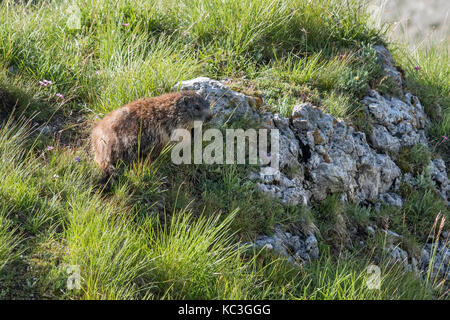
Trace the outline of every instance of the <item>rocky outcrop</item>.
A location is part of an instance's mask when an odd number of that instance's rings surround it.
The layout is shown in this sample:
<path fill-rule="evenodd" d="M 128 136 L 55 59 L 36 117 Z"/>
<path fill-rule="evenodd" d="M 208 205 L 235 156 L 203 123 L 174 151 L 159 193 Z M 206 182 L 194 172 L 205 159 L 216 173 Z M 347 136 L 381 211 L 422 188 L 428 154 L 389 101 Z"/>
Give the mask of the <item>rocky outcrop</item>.
<path fill-rule="evenodd" d="M 264 128 L 280 128 L 280 171 L 268 177 L 267 170 L 263 167 L 258 175 L 252 174 L 251 179 L 258 181 L 257 185 L 259 189 L 270 194 L 285 203 L 296 204 L 322 200 L 329 194 L 339 192 L 343 194 L 345 199 L 351 201 L 359 201 L 376 198 L 391 189 L 401 175 L 401 171 L 388 155 L 378 153 L 368 144 L 364 133 L 356 131 L 353 127 L 328 115 L 307 103 L 293 107 L 292 120 L 276 115 L 265 115 L 263 123 Z"/>
<path fill-rule="evenodd" d="M 255 109 L 258 101 L 253 97 L 248 96 L 238 92 L 230 90 L 224 83 L 204 77 L 199 77 L 194 79 L 180 82 L 175 85 L 173 89 L 174 91 L 183 90 L 191 90 L 195 91 L 206 99 L 212 107 L 213 118 L 213 122 L 220 125 L 226 122 L 230 122 L 235 121 L 243 117 L 258 118 L 258 115 Z"/>
<path fill-rule="evenodd" d="M 434 282 L 443 279 L 450 280 L 450 249 L 448 245 L 448 239 L 445 239 L 437 243 L 431 243 L 427 244 L 422 248 L 419 259 L 416 258 L 408 254 L 408 252 L 400 248 L 399 246 L 391 245 L 386 248 L 386 252 L 390 257 L 390 263 L 401 263 L 407 271 L 412 271 L 425 278 L 429 278 L 431 282 Z"/>
<path fill-rule="evenodd" d="M 412 146 L 418 143 L 428 145 L 425 129 L 428 126 L 429 122 L 422 106 L 418 98 L 408 93 L 404 94 L 406 99 L 402 100 L 396 97 L 384 97 L 374 90 L 370 90 L 368 95 L 361 102 L 366 106 L 366 110 L 370 117 L 373 126 L 369 138 L 370 143 L 377 151 L 392 154 L 398 153 L 403 147 Z"/>
<path fill-rule="evenodd" d="M 177 90 L 194 90 L 210 102 L 216 123 L 220 125 L 246 117 L 260 124 L 261 128 L 278 129 L 280 133 L 279 170 L 266 166 L 261 167 L 259 172 L 253 172 L 250 177 L 261 191 L 266 193 L 286 204 L 296 205 L 322 200 L 330 193 L 341 193 L 344 201 L 380 200 L 389 204 L 401 206 L 403 201 L 396 192 L 403 177 L 401 171 L 391 157 L 405 147 L 420 143 L 427 145 L 426 130 L 429 121 L 418 98 L 406 92 L 403 99 L 384 96 L 373 90 L 362 101 L 366 106 L 366 111 L 373 128 L 368 139 L 364 132 L 358 131 L 352 126 L 325 113 L 308 103 L 299 104 L 293 107 L 291 118 L 285 118 L 278 114 L 267 113 L 261 114 L 256 110 L 257 99 L 229 89 L 223 82 L 202 77 L 181 82 L 173 88 Z M 440 160 L 433 160 L 430 164 L 431 174 L 443 198 L 448 199 L 449 185 L 444 162 Z M 393 67 L 389 61 L 384 65 Z M 396 76 L 391 71 L 390 76 Z"/>
<path fill-rule="evenodd" d="M 275 253 L 285 257 L 292 263 L 297 264 L 307 263 L 318 258 L 319 254 L 318 242 L 316 238 L 313 234 L 307 235 L 300 234 L 298 235 L 294 235 L 288 232 L 284 232 L 280 227 L 276 227 L 273 236 L 260 236 L 255 242 L 248 244 L 255 249 L 264 249 Z"/>
<path fill-rule="evenodd" d="M 202 77 L 178 83 L 173 90 L 194 90 L 210 102 L 216 126 L 246 118 L 259 125 L 261 129 L 279 129 L 279 169 L 263 166 L 251 173 L 249 178 L 254 181 L 259 190 L 287 205 L 303 205 L 325 199 L 329 194 L 340 193 L 342 201 L 353 201 L 379 200 L 375 207 L 380 209 L 380 202 L 399 207 L 403 206 L 403 200 L 397 192 L 401 183 L 416 184 L 416 180 L 410 173 L 402 173 L 394 160 L 402 148 L 420 144 L 428 146 L 426 134 L 429 121 L 418 98 L 407 92 L 402 92 L 401 98 L 382 94 L 372 89 L 362 100 L 369 125 L 368 136 L 345 122 L 325 113 L 308 103 L 299 104 L 293 107 L 291 117 L 287 118 L 278 114 L 266 113 L 261 114 L 256 106 L 262 103 L 260 98 L 253 97 L 231 90 L 224 82 Z M 303 263 L 317 258 L 319 254 L 317 240 L 314 235 L 294 235 L 276 228 L 273 236 L 263 235 L 250 245 L 256 248 L 264 248 L 285 256 L 293 263 Z M 430 264 L 427 255 L 432 256 L 433 247 L 425 246 L 420 259 L 409 256 L 407 252 L 396 246 L 391 245 L 386 249 L 394 261 L 403 263 L 407 269 L 426 273 Z M 429 173 L 436 186 L 437 191 L 449 204 L 450 194 L 450 185 L 444 161 L 437 159 L 432 159 L 429 166 Z M 401 92 L 404 88 L 402 76 L 395 66 L 392 57 L 383 46 L 376 46 L 376 52 L 386 77 L 390 78 Z M 439 244 L 432 272 L 440 277 L 449 278 L 449 252 L 446 240 L 445 244 Z M 372 227 L 370 233 L 376 232 Z"/>
<path fill-rule="evenodd" d="M 445 163 L 442 159 L 431 159 L 427 168 L 431 179 L 434 183 L 436 192 L 446 201 L 447 205 L 450 205 L 450 183 L 448 177 L 446 168 Z M 421 184 L 421 176 L 415 177 L 410 173 L 403 173 L 401 181 L 407 184 L 412 187 L 416 187 Z"/>
<path fill-rule="evenodd" d="M 376 225 L 367 226 L 367 234 L 373 236 L 378 232 L 382 232 L 386 238 L 386 245 L 384 250 L 388 258 L 387 262 L 393 264 L 401 264 L 406 271 L 414 272 L 418 275 L 425 279 L 428 278 L 433 282 L 443 279 L 450 280 L 450 249 L 449 244 L 450 236 L 450 232 L 444 231 L 440 233 L 440 238 L 435 240 L 431 239 L 431 242 L 424 245 L 421 249 L 419 254 L 409 254 L 406 250 L 402 249 L 398 243 L 400 243 L 403 237 L 400 235 L 390 230 L 379 229 Z"/>
<path fill-rule="evenodd" d="M 250 179 L 256 181 L 258 189 L 278 199 L 283 203 L 293 205 L 310 203 L 311 193 L 303 184 L 305 180 L 304 173 L 304 167 L 302 163 L 302 159 L 306 158 L 308 153 L 308 149 L 297 137 L 290 124 L 290 120 L 277 114 L 267 113 L 261 116 L 262 120 L 262 127 L 266 129 L 278 129 L 280 133 L 279 151 L 279 170 L 275 170 L 270 167 L 262 167 L 259 172 L 250 174 Z"/>
<path fill-rule="evenodd" d="M 403 85 L 403 81 L 402 76 L 400 71 L 396 68 L 395 63 L 393 58 L 387 49 L 382 45 L 375 45 L 374 48 L 376 52 L 377 56 L 382 68 L 384 75 L 392 80 L 393 83 L 400 89 L 401 89 Z"/>
<path fill-rule="evenodd" d="M 436 185 L 436 189 L 440 196 L 447 201 L 447 204 L 450 204 L 450 185 L 445 164 L 445 162 L 441 159 L 435 159 L 430 161 L 430 166 L 429 164 L 431 178 L 432 178 Z"/>
<path fill-rule="evenodd" d="M 448 282 L 450 279 L 450 250 L 449 243 L 448 232 L 445 232 L 446 236 L 442 241 L 427 244 L 422 248 L 420 261 L 419 266 L 420 269 L 425 275 L 428 271 L 432 279 L 446 279 Z"/>
<path fill-rule="evenodd" d="M 328 115 L 324 114 L 318 109 L 308 104 L 293 107 L 293 126 L 300 140 L 310 148 L 311 155 L 305 164 L 311 178 L 310 188 L 314 199 L 318 201 L 323 200 L 328 194 L 338 192 L 345 194 L 347 199 L 352 201 L 376 198 L 380 194 L 388 191 L 402 172 L 386 154 L 377 154 L 368 144 L 364 133 L 357 131 L 351 126 Z"/>

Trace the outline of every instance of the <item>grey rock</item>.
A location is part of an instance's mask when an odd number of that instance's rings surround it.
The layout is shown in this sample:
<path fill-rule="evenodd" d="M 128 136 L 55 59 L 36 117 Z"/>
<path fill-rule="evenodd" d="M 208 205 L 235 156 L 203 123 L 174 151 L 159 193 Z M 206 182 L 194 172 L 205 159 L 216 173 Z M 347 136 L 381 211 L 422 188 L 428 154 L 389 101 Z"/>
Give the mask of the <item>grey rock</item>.
<path fill-rule="evenodd" d="M 173 88 L 174 91 L 183 90 L 191 90 L 195 91 L 207 100 L 211 104 L 213 117 L 212 122 L 218 124 L 222 124 L 228 121 L 234 121 L 246 116 L 251 119 L 260 119 L 255 107 L 257 104 L 254 98 L 238 92 L 234 91 L 229 88 L 222 82 L 205 77 L 199 77 L 194 79 L 180 82 L 176 84 Z"/>
<path fill-rule="evenodd" d="M 375 125 L 372 131 L 370 136 L 370 140 L 374 148 L 380 151 L 386 152 L 397 153 L 401 150 L 401 144 L 400 140 L 389 133 L 387 129 L 383 126 L 379 125 Z"/>
<path fill-rule="evenodd" d="M 55 129 L 51 126 L 47 125 L 46 126 L 42 126 L 37 128 L 37 130 L 40 134 L 45 135 L 51 134 L 54 130 Z"/>
<path fill-rule="evenodd" d="M 411 258 L 411 263 L 412 269 L 413 271 L 418 272 L 419 270 L 419 264 L 418 260 L 414 257 Z"/>
<path fill-rule="evenodd" d="M 279 155 L 280 167 L 281 169 L 288 168 L 297 168 L 301 166 L 298 160 L 302 153 L 300 149 L 299 143 L 289 125 L 289 119 L 285 118 L 278 114 L 274 114 L 273 117 L 274 129 L 279 129 L 281 134 L 280 135 L 280 150 Z"/>
<path fill-rule="evenodd" d="M 273 198 L 279 199 L 281 203 L 285 204 L 294 205 L 301 204 L 306 205 L 310 197 L 309 191 L 303 189 L 302 185 L 298 183 L 298 186 L 291 188 L 287 188 L 277 185 L 268 184 L 262 183 L 257 183 L 256 188 L 262 192 L 267 194 Z"/>
<path fill-rule="evenodd" d="M 280 134 L 279 147 L 279 169 L 263 165 L 259 171 L 250 174 L 249 178 L 254 181 L 259 190 L 289 205 L 307 204 L 312 201 L 321 201 L 332 193 L 340 193 L 343 201 L 364 201 L 368 199 L 378 199 L 389 204 L 402 207 L 402 200 L 396 192 L 401 182 L 411 178 L 403 174 L 389 155 L 399 152 L 403 147 L 421 143 L 427 146 L 426 131 L 429 121 L 418 98 L 408 93 L 402 98 L 383 96 L 372 89 L 363 100 L 367 113 L 373 120 L 373 128 L 367 142 L 365 133 L 356 131 L 352 126 L 323 112 L 309 103 L 300 104 L 293 107 L 291 119 L 272 113 L 259 114 L 254 107 L 257 103 L 254 98 L 230 89 L 222 82 L 202 77 L 178 83 L 173 90 L 194 90 L 210 102 L 216 124 L 237 120 L 245 116 L 259 122 L 261 128 L 278 129 Z M 443 198 L 448 199 L 450 186 L 446 173 L 445 164 L 442 160 L 433 160 L 429 168 Z M 376 49 L 384 69 L 389 76 L 396 77 L 393 60 L 385 48 L 380 46 Z"/>
<path fill-rule="evenodd" d="M 428 167 L 431 178 L 436 188 L 437 193 L 446 201 L 447 205 L 450 205 L 450 184 L 447 173 L 446 167 L 444 161 L 440 159 L 430 160 Z M 420 179 L 418 177 L 414 178 L 410 173 L 406 173 L 401 177 L 401 181 L 415 188 L 420 183 Z"/>
<path fill-rule="evenodd" d="M 443 199 L 447 201 L 447 204 L 450 204 L 450 185 L 447 173 L 445 162 L 441 159 L 435 159 L 430 161 L 429 168 L 431 177 L 435 182 L 437 190 L 439 194 Z"/>
<path fill-rule="evenodd" d="M 391 230 L 383 230 L 381 231 L 391 237 L 396 238 L 402 238 L 402 236 L 395 232 Z"/>
<path fill-rule="evenodd" d="M 391 205 L 398 207 L 402 207 L 403 203 L 401 196 L 395 193 L 384 193 L 379 195 L 379 199 L 386 203 L 386 204 Z"/>
<path fill-rule="evenodd" d="M 249 245 L 261 249 L 272 251 L 282 256 L 287 257 L 289 261 L 296 264 L 301 263 L 306 263 L 319 258 L 319 254 L 318 241 L 314 235 L 308 235 L 300 234 L 294 235 L 288 232 L 283 232 L 279 227 L 275 227 L 273 236 L 270 237 L 265 235 L 258 237 L 256 241 Z"/>
<path fill-rule="evenodd" d="M 396 178 L 400 176 L 401 171 L 387 155 L 378 154 L 368 145 L 364 133 L 355 132 L 354 128 L 324 113 L 308 104 L 304 104 L 293 107 L 293 126 L 303 145 L 307 145 L 311 149 L 312 155 L 305 165 L 311 177 L 311 189 L 313 200 L 322 201 L 328 194 L 336 192 L 344 192 L 349 200 L 362 200 L 368 198 L 374 198 L 380 193 L 386 192 L 392 185 Z M 307 125 L 301 121 L 306 119 Z"/>
<path fill-rule="evenodd" d="M 371 235 L 374 235 L 375 233 L 375 229 L 371 226 L 367 226 L 366 228 L 367 232 Z"/>
<path fill-rule="evenodd" d="M 283 204 L 296 205 L 304 205 L 312 201 L 321 201 L 331 193 L 339 192 L 341 201 L 364 201 L 368 199 L 378 199 L 391 205 L 402 207 L 402 199 L 397 193 L 401 182 L 413 184 L 417 182 L 411 174 L 403 174 L 390 156 L 399 152 L 402 148 L 419 143 L 428 145 L 426 134 L 429 121 L 418 98 L 409 93 L 400 98 L 383 95 L 372 89 L 362 101 L 373 127 L 368 137 L 351 126 L 323 112 L 309 103 L 300 104 L 293 107 L 291 119 L 272 113 L 259 114 L 255 108 L 257 102 L 254 98 L 232 90 L 223 82 L 201 77 L 195 79 L 178 83 L 173 90 L 194 90 L 210 102 L 215 123 L 220 125 L 228 121 L 235 121 L 245 117 L 258 122 L 261 128 L 278 129 L 280 134 L 280 168 L 276 169 L 263 165 L 258 172 L 254 172 L 248 177 L 255 182 L 258 189 L 280 200 Z M 249 245 L 270 251 L 285 257 L 294 264 L 306 263 L 319 257 L 318 241 L 314 235 L 292 234 L 276 227 L 272 236 L 262 235 Z M 450 254 L 447 239 L 436 245 L 428 244 L 423 247 L 419 259 L 408 255 L 406 251 L 397 246 L 390 245 L 386 249 L 394 262 L 402 263 L 406 270 L 432 273 L 436 277 L 450 279 L 449 266 Z M 430 174 L 441 196 L 448 201 L 450 185 L 444 161 L 435 158 L 429 165 Z M 386 76 L 390 77 L 402 89 L 402 79 L 389 52 L 382 46 L 376 46 L 375 49 Z M 393 231 L 387 230 L 391 242 L 402 237 Z M 375 226 L 367 226 L 368 234 L 375 234 L 377 229 Z M 443 238 L 448 239 L 448 232 L 444 231 Z M 429 266 L 432 258 L 434 262 L 431 270 Z"/>
<path fill-rule="evenodd" d="M 418 263 L 422 273 L 426 278 L 429 274 L 433 280 L 445 279 L 450 280 L 450 249 L 448 245 L 448 241 L 444 240 L 438 243 L 431 243 L 427 244 L 422 248 L 421 252 L 421 256 Z"/>
<path fill-rule="evenodd" d="M 304 248 L 300 249 L 302 250 L 298 250 L 297 253 L 296 251 L 293 257 L 296 261 L 305 262 L 309 262 L 310 260 L 310 256 L 309 256 Z"/>
<path fill-rule="evenodd" d="M 394 185 L 398 185 L 397 178 L 401 178 L 401 171 L 387 154 L 379 154 L 369 146 L 364 133 L 355 131 L 353 127 L 326 114 L 308 103 L 293 106 L 292 120 L 276 115 L 263 115 L 263 128 L 276 128 L 280 130 L 280 173 L 274 174 L 267 177 L 267 169 L 263 167 L 259 178 L 253 174 L 253 178 L 259 181 L 258 188 L 275 198 L 279 198 L 283 203 L 296 204 L 301 203 L 305 204 L 311 201 L 321 201 L 330 193 L 340 192 L 345 201 L 358 201 L 377 198 L 379 194 L 387 193 Z M 398 197 L 391 196 L 389 199 L 399 204 Z M 309 176 L 304 178 L 306 170 Z"/>
<path fill-rule="evenodd" d="M 309 256 L 312 260 L 318 259 L 319 255 L 318 241 L 314 235 L 310 235 L 305 241 L 305 244 L 306 250 Z"/>
<path fill-rule="evenodd" d="M 387 250 L 391 257 L 393 261 L 391 261 L 395 263 L 397 262 L 406 265 L 408 264 L 408 253 L 404 250 L 397 246 L 392 245 L 390 246 L 389 246 Z"/>
<path fill-rule="evenodd" d="M 375 45 L 374 48 L 377 54 L 377 58 L 378 58 L 381 64 L 384 73 L 387 77 L 391 78 L 398 88 L 402 88 L 403 81 L 400 73 L 395 66 L 395 63 L 391 55 L 387 49 L 382 45 Z"/>
<path fill-rule="evenodd" d="M 442 255 L 441 253 L 442 260 L 445 265 L 449 265 L 450 263 L 450 249 L 448 248 L 446 248 L 442 250 Z"/>
<path fill-rule="evenodd" d="M 389 97 L 383 96 L 374 90 L 370 90 L 368 95 L 361 101 L 366 107 L 367 114 L 373 119 L 374 125 L 369 140 L 373 147 L 381 152 L 398 153 L 404 146 L 411 146 L 420 143 L 424 145 L 428 145 L 425 131 L 430 122 L 418 98 L 408 93 L 405 94 L 404 100 L 394 97 Z"/>

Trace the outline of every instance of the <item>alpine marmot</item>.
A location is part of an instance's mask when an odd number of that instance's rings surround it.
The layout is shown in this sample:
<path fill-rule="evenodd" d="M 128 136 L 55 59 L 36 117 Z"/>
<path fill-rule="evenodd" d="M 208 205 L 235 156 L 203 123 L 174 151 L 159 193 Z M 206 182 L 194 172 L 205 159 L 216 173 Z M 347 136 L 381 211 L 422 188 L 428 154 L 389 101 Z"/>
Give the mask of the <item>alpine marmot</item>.
<path fill-rule="evenodd" d="M 212 118 L 208 102 L 194 91 L 183 91 L 178 93 L 171 93 L 156 97 L 138 100 L 123 106 L 111 112 L 94 126 L 91 137 L 94 159 L 104 172 L 103 183 L 108 181 L 115 171 L 115 165 L 118 160 L 129 162 L 135 159 L 138 154 L 145 155 L 152 151 L 152 155 L 158 155 L 169 142 L 172 131 L 177 128 L 192 129 L 194 121 L 208 121 Z"/>

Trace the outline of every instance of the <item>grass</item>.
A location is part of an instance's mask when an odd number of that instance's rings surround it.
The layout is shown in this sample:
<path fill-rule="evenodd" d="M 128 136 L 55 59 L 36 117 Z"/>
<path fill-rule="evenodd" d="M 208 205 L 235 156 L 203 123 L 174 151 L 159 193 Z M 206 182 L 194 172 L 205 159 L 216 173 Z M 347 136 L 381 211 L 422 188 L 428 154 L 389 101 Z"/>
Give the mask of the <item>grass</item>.
<path fill-rule="evenodd" d="M 395 212 L 393 221 L 396 228 L 404 230 L 407 235 L 414 235 L 417 239 L 426 240 L 428 234 L 432 228 L 436 217 L 439 213 L 445 216 L 447 221 L 445 225 L 448 227 L 449 211 L 446 205 L 440 197 L 435 193 L 434 184 L 431 180 L 428 170 L 426 168 L 415 180 L 415 188 L 412 188 L 402 185 L 400 192 L 405 199 L 405 201 L 401 211 L 394 210 Z"/>
<path fill-rule="evenodd" d="M 47 108 L 57 102 L 56 92 L 65 96 L 62 109 L 90 111 L 102 114 L 138 97 L 156 95 L 169 91 L 177 81 L 203 75 L 215 78 L 244 76 L 254 80 L 267 78 L 266 72 L 277 74 L 283 68 L 284 83 L 307 83 L 313 87 L 351 89 L 352 93 L 361 91 L 367 86 L 368 74 L 364 63 L 354 62 L 359 59 L 361 49 L 380 41 L 382 33 L 369 27 L 361 6 L 351 2 L 345 5 L 325 0 L 309 3 L 305 1 L 273 0 L 268 4 L 262 1 L 228 1 L 224 4 L 208 1 L 184 2 L 148 2 L 137 4 L 122 0 L 117 2 L 103 1 L 97 4 L 86 1 L 75 2 L 79 9 L 80 25 L 76 30 L 70 27 L 69 3 L 53 4 L 45 1 L 38 4 L 3 4 L 1 9 L 0 62 L 7 76 L 31 85 L 29 96 L 45 94 L 44 103 Z M 43 79 L 53 80 L 54 86 L 41 88 L 37 82 Z M 338 59 L 340 54 L 348 54 L 351 59 Z M 340 70 L 349 69 L 341 79 L 338 75 Z M 45 108 L 41 103 L 36 109 L 40 111 Z"/>
<path fill-rule="evenodd" d="M 440 292 L 372 253 L 380 251 L 380 241 L 356 253 L 357 239 L 367 240 L 359 231 L 379 219 L 389 219 L 399 232 L 412 234 L 411 239 L 422 238 L 439 210 L 448 218 L 446 208 L 438 201 L 426 176 L 421 176 L 425 155 L 408 154 L 404 160 L 419 181 L 416 190 L 405 190 L 405 207 L 400 211 L 386 207 L 387 218 L 359 205 L 343 205 L 334 194 L 315 207 L 284 206 L 258 192 L 246 176 L 253 167 L 223 166 L 175 166 L 167 163 L 167 152 L 150 165 L 146 158 L 130 165 L 119 165 L 119 179 L 108 192 L 101 192 L 95 187 L 100 175 L 88 152 L 88 132 L 94 120 L 130 101 L 171 91 L 175 83 L 198 76 L 231 79 L 237 90 L 261 94 L 274 111 L 289 116 L 295 103 L 309 101 L 336 117 L 364 126 L 362 109 L 358 102 L 370 87 L 391 94 L 391 88 L 384 82 L 373 46 L 384 41 L 386 30 L 372 27 L 364 6 L 357 1 L 250 0 L 210 1 L 77 1 L 72 3 L 53 1 L 2 1 L 0 5 L 0 181 L 0 298 L 85 299 L 422 299 L 442 297 Z M 448 51 L 431 49 L 399 60 L 406 71 L 408 85 L 420 98 L 433 121 L 432 135 L 435 139 L 435 153 L 448 154 L 438 135 L 448 135 L 448 66 Z M 304 232 L 317 231 L 321 245 L 321 258 L 312 264 L 296 267 L 267 252 L 254 252 L 242 244 L 263 233 L 269 233 L 278 224 Z M 376 263 L 382 270 L 381 290 L 368 290 L 366 266 Z M 71 290 L 67 288 L 68 271 L 80 269 L 80 289 Z M 46 124 L 58 128 L 49 134 L 39 133 Z M 53 82 L 44 87 L 38 82 L 45 79 Z M 442 112 L 433 116 L 437 104 L 441 105 Z M 414 65 L 422 66 L 417 73 Z"/>
<path fill-rule="evenodd" d="M 7 248 L 6 268 L 0 272 L 3 298 L 20 297 L 60 298 L 105 299 L 185 298 L 198 299 L 245 299 L 285 298 L 294 299 L 374 299 L 429 298 L 434 296 L 433 291 L 422 286 L 417 278 L 386 266 L 383 276 L 383 290 L 367 290 L 366 283 L 368 275 L 365 269 L 370 262 L 369 255 L 363 255 L 337 259 L 324 248 L 321 260 L 298 269 L 280 259 L 263 253 L 250 254 L 245 246 L 236 246 L 233 226 L 239 219 L 237 209 L 222 216 L 195 211 L 183 206 L 161 216 L 155 208 L 142 206 L 142 190 L 133 188 L 134 180 L 123 181 L 106 197 L 93 190 L 96 171 L 88 161 L 73 162 L 74 152 L 57 147 L 43 156 L 33 148 L 27 150 L 23 145 L 30 138 L 21 126 L 8 125 L 0 131 L 0 150 L 9 167 L 1 171 L 3 184 L 1 193 L 5 200 L 17 213 L 0 235 L 6 234 L 7 241 L 2 241 L 2 254 Z M 67 271 L 70 266 L 79 266 L 81 289 L 67 290 Z M 155 171 L 144 171 L 148 183 L 159 184 L 161 168 L 156 165 Z M 321 206 L 321 212 L 337 209 L 338 202 L 333 197 Z M 127 168 L 126 176 L 143 176 L 139 166 Z M 18 239 L 24 239 L 23 256 L 12 255 L 18 244 Z M 224 186 L 236 187 L 230 176 L 225 174 Z M 29 283 L 24 280 L 37 277 L 37 282 Z M 307 212 L 300 215 L 307 219 Z"/>
<path fill-rule="evenodd" d="M 297 210 L 290 210 L 267 196 L 258 192 L 254 184 L 246 179 L 246 171 L 236 165 L 206 166 L 199 165 L 194 167 L 190 166 L 176 169 L 179 175 L 181 169 L 183 173 L 170 180 L 170 185 L 180 186 L 180 188 L 169 192 L 169 208 L 174 204 L 180 208 L 192 202 L 192 206 L 198 211 L 204 211 L 208 215 L 231 212 L 237 208 L 239 209 L 230 226 L 231 230 L 239 233 L 235 236 L 246 241 L 253 239 L 262 232 L 270 232 L 273 226 L 278 223 L 290 223 L 298 220 L 303 215 Z"/>
<path fill-rule="evenodd" d="M 0 270 L 2 270 L 5 265 L 15 256 L 13 254 L 18 244 L 19 240 L 14 233 L 14 229 L 11 230 L 12 224 L 7 218 L 7 208 L 3 207 L 1 211 L 2 213 L 0 217 L 0 229 L 1 227 L 0 236 L 1 241 L 0 250 Z"/>
<path fill-rule="evenodd" d="M 416 145 L 408 147 L 403 148 L 399 153 L 397 160 L 397 164 L 402 171 L 411 173 L 415 175 L 420 173 L 429 165 L 431 158 L 431 153 L 426 146 L 420 144 L 416 144 Z"/>
<path fill-rule="evenodd" d="M 418 96 L 432 122 L 430 130 L 430 137 L 432 141 L 434 150 L 440 153 L 448 165 L 449 161 L 449 145 L 443 137 L 449 135 L 450 129 L 450 86 L 448 80 L 450 76 L 449 62 L 449 42 L 447 39 L 427 46 L 423 45 L 412 50 L 408 50 L 400 46 L 396 52 L 395 57 L 404 68 L 406 75 L 406 82 L 412 93 Z"/>

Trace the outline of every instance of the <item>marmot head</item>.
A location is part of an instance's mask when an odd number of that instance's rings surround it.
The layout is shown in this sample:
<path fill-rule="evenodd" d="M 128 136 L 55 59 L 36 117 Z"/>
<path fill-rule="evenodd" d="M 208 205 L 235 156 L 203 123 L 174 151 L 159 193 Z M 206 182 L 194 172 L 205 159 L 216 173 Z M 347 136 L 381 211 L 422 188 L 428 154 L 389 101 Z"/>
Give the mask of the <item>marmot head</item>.
<path fill-rule="evenodd" d="M 201 121 L 206 122 L 212 119 L 212 115 L 210 109 L 209 103 L 202 97 L 198 94 L 193 91 L 181 91 L 179 99 L 175 102 L 175 107 L 182 117 L 185 122 Z"/>

